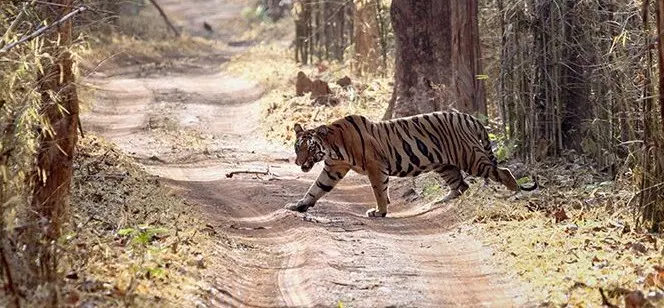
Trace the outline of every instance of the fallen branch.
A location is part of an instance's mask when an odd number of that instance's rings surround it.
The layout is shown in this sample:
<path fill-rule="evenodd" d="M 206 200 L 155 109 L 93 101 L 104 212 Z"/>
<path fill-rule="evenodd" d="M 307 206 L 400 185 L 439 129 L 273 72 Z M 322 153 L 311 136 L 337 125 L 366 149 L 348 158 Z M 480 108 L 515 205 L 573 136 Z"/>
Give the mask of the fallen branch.
<path fill-rule="evenodd" d="M 257 230 L 270 229 L 271 227 L 260 226 L 256 227 L 245 227 L 235 226 L 233 223 L 232 225 L 231 223 L 230 228 L 238 230 L 242 230 L 249 231 Z"/>
<path fill-rule="evenodd" d="M 226 174 L 227 179 L 228 178 L 232 178 L 234 176 L 232 175 L 241 174 L 246 174 L 265 175 L 272 175 L 272 173 L 268 171 L 255 171 L 245 170 L 242 170 L 238 171 L 233 171 Z"/>
<path fill-rule="evenodd" d="M 150 1 L 155 7 L 159 12 L 162 17 L 168 26 L 175 34 L 178 38 L 180 35 L 180 33 L 174 26 L 170 21 L 165 13 L 162 9 L 156 2 L 155 0 L 150 0 Z"/>
<path fill-rule="evenodd" d="M 0 244 L 0 259 L 1 263 L 5 278 L 7 279 L 7 283 L 5 284 L 5 288 L 12 298 L 14 306 L 20 308 L 19 294 L 14 283 L 10 267 L 4 252 L 4 245 Z"/>
<path fill-rule="evenodd" d="M 52 28 L 58 26 L 68 20 L 75 15 L 84 11 L 87 10 L 87 7 L 81 6 L 64 16 L 60 19 L 49 25 L 44 26 L 32 33 L 28 35 L 23 37 L 17 41 L 4 46 L 0 49 L 0 53 L 5 53 L 7 52 L 16 46 L 40 36 Z"/>

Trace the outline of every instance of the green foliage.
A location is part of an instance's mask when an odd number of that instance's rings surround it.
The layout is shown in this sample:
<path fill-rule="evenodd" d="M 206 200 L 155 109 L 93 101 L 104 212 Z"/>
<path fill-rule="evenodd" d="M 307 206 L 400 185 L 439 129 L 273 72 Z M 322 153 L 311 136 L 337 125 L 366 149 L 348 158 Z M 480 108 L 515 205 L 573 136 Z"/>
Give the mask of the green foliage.
<path fill-rule="evenodd" d="M 440 182 L 432 178 L 430 178 L 425 181 L 422 185 L 422 195 L 425 196 L 438 195 L 441 191 L 441 187 Z"/>
<path fill-rule="evenodd" d="M 522 185 L 527 183 L 531 183 L 532 181 L 530 177 L 528 176 L 520 178 L 517 180 L 517 184 Z"/>
<path fill-rule="evenodd" d="M 488 135 L 490 140 L 496 144 L 496 148 L 494 154 L 498 161 L 503 161 L 509 159 L 512 155 L 514 151 L 516 142 L 506 138 L 506 135 L 489 133 Z"/>
<path fill-rule="evenodd" d="M 242 9 L 241 14 L 242 17 L 249 22 L 264 22 L 268 23 L 272 22 L 271 18 L 266 14 L 268 9 L 263 6 L 259 4 L 255 7 L 251 7 L 249 6 Z"/>
<path fill-rule="evenodd" d="M 167 229 L 158 227 L 154 228 L 147 226 L 141 226 L 136 229 L 132 228 L 126 228 L 118 230 L 117 234 L 121 236 L 125 236 L 130 238 L 133 244 L 135 244 L 144 247 L 148 246 L 153 240 L 156 235 L 167 233 L 168 231 Z"/>

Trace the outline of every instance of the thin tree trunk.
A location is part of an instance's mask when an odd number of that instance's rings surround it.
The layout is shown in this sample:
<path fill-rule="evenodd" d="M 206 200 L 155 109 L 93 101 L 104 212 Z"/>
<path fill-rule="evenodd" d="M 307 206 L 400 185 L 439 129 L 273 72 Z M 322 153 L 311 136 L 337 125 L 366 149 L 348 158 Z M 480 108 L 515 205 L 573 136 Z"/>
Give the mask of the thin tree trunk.
<path fill-rule="evenodd" d="M 650 228 L 652 232 L 660 232 L 664 221 L 664 187 L 661 186 L 664 184 L 664 137 L 654 131 L 657 122 L 659 122 L 660 126 L 664 126 L 664 110 L 658 117 L 653 114 L 654 103 L 650 95 L 644 101 L 644 147 L 643 170 L 641 185 L 640 205 L 643 210 L 642 214 L 643 220 L 651 223 Z M 657 40 L 658 62 L 658 70 L 659 101 L 660 110 L 664 105 L 664 71 L 664 40 Z M 657 33 L 661 33 L 664 28 L 664 0 L 657 0 L 656 5 L 656 19 Z M 649 1 L 644 1 L 644 10 L 643 15 L 645 32 L 649 35 L 647 19 Z M 647 74 L 647 79 L 648 89 L 652 88 L 651 74 Z M 652 64 L 652 56 L 650 51 L 648 51 L 649 64 Z M 649 45 L 650 42 L 645 42 Z"/>
<path fill-rule="evenodd" d="M 151 0 L 149 1 L 153 4 L 160 14 L 169 28 L 174 32 L 175 36 L 179 37 L 180 36 L 180 32 L 177 29 L 171 22 L 170 20 L 161 7 L 155 0 Z"/>
<path fill-rule="evenodd" d="M 354 70 L 357 75 L 361 75 L 364 73 L 375 73 L 380 65 L 380 59 L 379 52 L 380 48 L 379 41 L 379 35 L 378 18 L 375 16 L 378 11 L 377 6 L 379 1 L 375 0 L 360 0 L 355 2 L 355 10 L 354 23 L 357 25 L 354 30 L 355 45 Z"/>
<path fill-rule="evenodd" d="M 68 50 L 72 40 L 72 24 L 70 20 L 58 26 L 54 34 L 49 37 L 53 45 L 56 62 L 46 67 L 45 74 L 41 77 L 40 88 L 42 99 L 42 113 L 50 124 L 51 130 L 42 127 L 38 152 L 32 203 L 34 219 L 37 229 L 35 234 L 41 234 L 42 238 L 36 252 L 41 267 L 39 271 L 41 278 L 51 282 L 56 281 L 56 259 L 54 242 L 60 237 L 62 227 L 69 204 L 71 182 L 73 170 L 72 166 L 74 150 L 77 140 L 77 130 L 79 109 L 77 96 L 72 69 L 72 56 Z M 57 0 L 55 6 L 46 5 L 44 12 L 55 12 L 49 14 L 48 22 L 53 22 L 71 11 L 73 0 Z"/>

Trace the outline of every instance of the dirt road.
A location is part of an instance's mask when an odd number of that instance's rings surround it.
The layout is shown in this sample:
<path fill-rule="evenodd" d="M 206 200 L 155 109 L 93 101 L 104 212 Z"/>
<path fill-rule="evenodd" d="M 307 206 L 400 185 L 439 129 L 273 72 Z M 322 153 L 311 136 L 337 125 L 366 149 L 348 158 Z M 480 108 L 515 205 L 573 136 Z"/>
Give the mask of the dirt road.
<path fill-rule="evenodd" d="M 84 127 L 110 139 L 154 174 L 163 177 L 193 203 L 199 204 L 216 231 L 242 244 L 229 252 L 225 251 L 209 259 L 219 271 L 209 277 L 214 288 L 212 306 L 257 307 L 333 307 L 340 301 L 347 307 L 372 307 L 523 306 L 527 302 L 521 289 L 505 279 L 490 263 L 491 252 L 477 241 L 458 231 L 449 206 L 430 207 L 425 204 L 410 204 L 401 198 L 398 186 L 393 189 L 389 218 L 370 219 L 363 216 L 374 201 L 367 178 L 354 174 L 350 175 L 332 192 L 305 215 L 284 210 L 283 206 L 302 197 L 322 166 L 306 174 L 288 160 L 292 150 L 264 140 L 258 130 L 260 110 L 256 101 L 262 94 L 262 88 L 251 82 L 235 78 L 218 69 L 236 50 L 229 50 L 154 73 L 142 67 L 127 67 L 119 74 L 94 74 L 87 81 L 99 86 L 92 110 L 83 116 Z M 192 34 L 202 34 L 202 20 L 214 25 L 239 14 L 242 6 L 218 0 L 200 0 L 194 6 L 171 0 L 160 1 L 167 12 L 172 12 Z M 268 166 L 273 176 L 238 175 L 228 180 L 224 174 L 234 170 L 267 170 Z M 220 32 L 216 39 L 228 39 L 228 33 Z"/>

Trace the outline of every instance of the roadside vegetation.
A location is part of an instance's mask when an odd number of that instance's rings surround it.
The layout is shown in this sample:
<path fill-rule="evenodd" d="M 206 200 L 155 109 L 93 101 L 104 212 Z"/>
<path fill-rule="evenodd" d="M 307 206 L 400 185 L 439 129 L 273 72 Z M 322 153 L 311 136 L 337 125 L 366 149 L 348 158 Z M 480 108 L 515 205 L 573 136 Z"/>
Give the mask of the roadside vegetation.
<path fill-rule="evenodd" d="M 73 69 L 77 81 L 94 74 L 158 73 L 160 68 L 181 65 L 224 48 L 213 41 L 185 36 L 174 39 L 153 7 L 145 6 L 138 15 L 116 16 L 116 2 L 108 3 L 91 3 L 88 11 L 80 16 L 74 28 L 81 36 L 68 46 L 50 41 L 53 37 L 43 36 L 17 46 L 7 53 L 0 53 L 0 70 L 3 76 L 0 86 L 0 127 L 3 131 L 0 147 L 0 178 L 2 185 L 0 200 L 2 219 L 1 230 L 2 282 L 5 286 L 0 305 L 7 307 L 82 306 L 112 307 L 145 306 L 173 307 L 203 303 L 211 288 L 200 278 L 210 271 L 209 252 L 231 244 L 216 236 L 212 237 L 210 228 L 198 218 L 197 206 L 186 203 L 158 178 L 149 175 L 131 158 L 101 137 L 81 131 L 75 150 L 70 198 L 61 214 L 64 219 L 59 237 L 52 241 L 45 241 L 44 235 L 33 228 L 31 197 L 35 176 L 33 163 L 42 137 L 35 127 L 49 127 L 49 121 L 42 112 L 41 72 L 58 60 L 50 54 L 61 46 L 68 50 L 75 61 Z M 4 34 L 4 43 L 29 34 L 40 19 L 40 7 L 10 3 L 0 4 L 0 32 Z M 96 87 L 79 81 L 77 87 L 81 110 L 87 110 L 92 106 Z M 28 245 L 43 245 L 44 251 L 35 253 L 24 249 Z M 35 265 L 45 258 L 44 253 L 52 255 L 53 264 Z M 91 21 L 101 17 L 109 23 Z M 178 135 L 173 138 L 192 139 Z"/>

